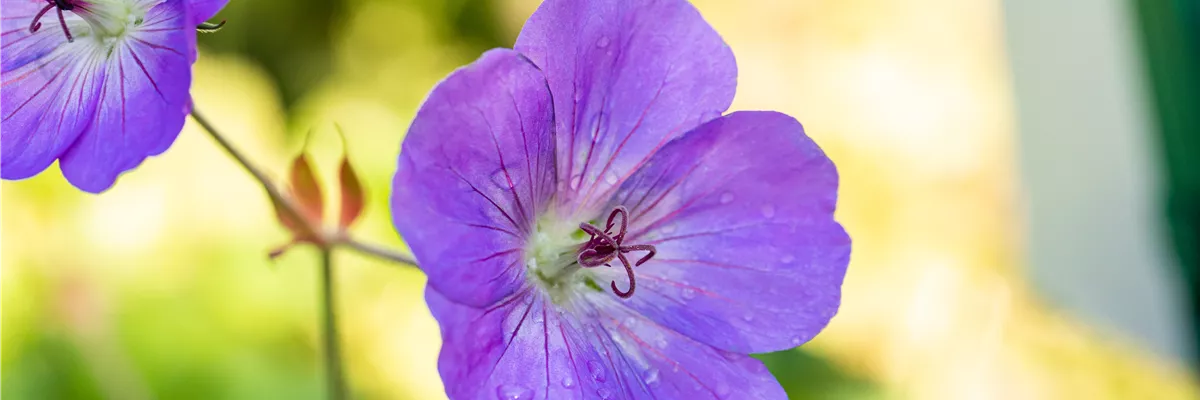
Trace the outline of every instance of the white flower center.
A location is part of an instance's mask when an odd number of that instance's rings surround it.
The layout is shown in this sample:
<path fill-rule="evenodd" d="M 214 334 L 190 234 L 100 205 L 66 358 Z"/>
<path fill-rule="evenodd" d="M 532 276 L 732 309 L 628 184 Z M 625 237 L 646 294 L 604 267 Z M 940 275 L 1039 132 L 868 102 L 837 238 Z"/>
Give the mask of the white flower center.
<path fill-rule="evenodd" d="M 527 279 L 534 285 L 543 289 L 555 304 L 563 304 L 579 294 L 586 292 L 602 292 L 603 290 L 595 281 L 592 272 L 583 268 L 577 263 L 578 252 L 582 243 L 588 241 L 588 236 L 580 230 L 577 223 L 572 224 L 564 221 L 556 221 L 549 217 L 543 217 L 537 224 L 525 250 Z"/>
<path fill-rule="evenodd" d="M 99 40 L 104 41 L 122 37 L 132 28 L 142 23 L 145 15 L 148 10 L 129 0 L 88 0 L 79 2 L 72 11 L 87 23 L 91 29 L 91 33 Z"/>

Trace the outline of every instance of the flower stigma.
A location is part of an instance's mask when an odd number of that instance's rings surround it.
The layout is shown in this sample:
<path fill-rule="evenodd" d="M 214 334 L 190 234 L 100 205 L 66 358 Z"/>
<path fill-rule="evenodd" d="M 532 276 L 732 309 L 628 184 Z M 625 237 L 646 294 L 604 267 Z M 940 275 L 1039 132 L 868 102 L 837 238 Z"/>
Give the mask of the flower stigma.
<path fill-rule="evenodd" d="M 616 280 L 610 283 L 611 291 L 619 297 L 626 299 L 631 298 L 637 288 L 634 269 L 651 259 L 657 253 L 653 245 L 625 244 L 629 214 L 625 207 L 617 206 L 610 213 L 603 229 L 587 222 L 580 222 L 577 230 L 553 223 L 539 222 L 526 254 L 530 255 L 526 263 L 527 268 L 537 279 L 533 281 L 545 289 L 555 303 L 560 303 L 575 294 L 577 290 L 604 291 L 594 278 L 594 274 L 586 269 L 602 266 L 609 267 L 615 261 L 620 261 L 628 278 L 628 290 L 619 290 Z M 626 257 L 627 253 L 645 251 L 644 256 L 633 263 Z M 613 227 L 620 227 L 614 233 Z"/>
<path fill-rule="evenodd" d="M 69 42 L 73 42 L 73 37 L 66 23 L 63 11 L 72 11 L 75 7 L 71 0 L 47 0 L 48 4 L 37 13 L 31 22 L 30 27 L 30 33 L 35 33 L 43 26 L 40 22 L 41 18 L 52 8 L 56 8 L 59 21 L 64 34 Z"/>

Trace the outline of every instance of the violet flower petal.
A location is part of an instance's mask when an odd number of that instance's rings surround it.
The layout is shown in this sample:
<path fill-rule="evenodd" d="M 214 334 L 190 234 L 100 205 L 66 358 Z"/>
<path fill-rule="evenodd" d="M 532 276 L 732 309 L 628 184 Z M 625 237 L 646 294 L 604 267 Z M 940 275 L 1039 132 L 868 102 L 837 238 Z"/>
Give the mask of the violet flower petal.
<path fill-rule="evenodd" d="M 405 139 L 393 185 L 392 209 L 395 226 L 408 243 L 429 279 L 429 284 L 455 302 L 482 307 L 508 295 L 525 282 L 525 244 L 537 216 L 545 210 L 555 185 L 552 104 L 544 78 L 534 65 L 512 49 L 489 50 L 475 62 L 452 73 L 434 89 L 417 114 Z"/>
<path fill-rule="evenodd" d="M 448 397 L 452 399 L 498 398 L 541 399 L 716 399 L 731 398 L 784 399 L 787 395 L 761 362 L 745 355 L 719 350 L 667 329 L 621 305 L 611 296 L 597 296 L 597 305 L 582 311 L 595 315 L 581 318 L 546 302 L 545 297 L 534 290 L 522 291 L 483 310 L 454 303 L 431 288 L 426 289 L 426 300 L 443 333 L 443 343 L 438 365 Z"/>
<path fill-rule="evenodd" d="M 4 179 L 23 179 L 33 176 L 45 169 L 75 141 L 90 122 L 96 106 L 95 100 L 104 78 L 103 71 L 93 67 L 95 63 L 80 60 L 78 55 L 90 52 L 90 44 L 82 40 L 69 43 L 65 40 L 59 21 L 52 16 L 41 18 L 42 27 L 35 33 L 29 33 L 29 26 L 35 15 L 47 4 L 43 1 L 31 0 L 3 0 L 2 35 L 3 49 L 0 53 L 3 87 L 1 92 L 3 128 L 0 132 L 0 145 L 2 149 L 0 173 Z M 83 24 L 78 18 L 71 14 L 68 25 Z"/>
<path fill-rule="evenodd" d="M 524 291 L 485 309 L 479 309 L 454 303 L 429 286 L 426 291 L 426 301 L 442 332 L 443 342 L 437 366 L 450 399 L 597 399 L 597 393 L 623 393 L 618 380 L 606 369 L 607 359 L 599 352 L 574 319 L 561 315 L 552 304 L 547 304 L 544 297 L 532 291 Z"/>
<path fill-rule="evenodd" d="M 104 81 L 97 100 L 99 104 L 92 122 L 77 141 L 61 158 L 60 165 L 66 179 L 80 189 L 95 193 L 111 187 L 118 175 L 139 165 L 146 157 L 162 153 L 171 145 L 183 126 L 190 98 L 188 93 L 191 81 L 191 65 L 195 50 L 195 35 L 185 0 L 166 0 L 149 9 L 141 25 L 131 30 L 116 43 L 109 56 L 94 60 L 96 68 L 102 69 Z"/>
<path fill-rule="evenodd" d="M 664 144 L 705 121 L 719 116 L 731 104 L 736 88 L 736 63 L 731 50 L 691 4 L 684 0 L 639 1 L 635 0 L 601 0 L 595 1 L 549 0 L 543 3 L 527 21 L 516 42 L 515 49 L 528 57 L 543 70 L 554 98 L 557 127 L 559 194 L 559 213 L 594 216 L 614 189 Z"/>
<path fill-rule="evenodd" d="M 191 9 L 191 17 L 192 25 L 198 25 L 207 21 L 212 18 L 222 9 L 226 6 L 229 0 L 189 0 Z"/>
<path fill-rule="evenodd" d="M 791 117 L 775 112 L 738 112 L 709 122 L 663 148 L 648 164 L 623 185 L 609 206 L 625 205 L 632 213 L 627 243 L 655 245 L 659 254 L 636 270 L 639 287 L 637 294 L 624 304 L 655 321 L 696 340 L 721 349 L 741 353 L 769 352 L 795 347 L 809 340 L 824 328 L 839 308 L 841 286 L 850 254 L 850 239 L 833 217 L 836 202 L 838 175 L 832 162 Z M 622 283 L 625 277 L 615 272 L 603 271 Z"/>
<path fill-rule="evenodd" d="M 630 399 L 786 399 L 787 395 L 763 363 L 744 354 L 717 349 L 657 323 L 651 319 L 625 306 L 624 301 L 607 293 L 591 295 L 597 315 L 589 320 L 598 328 L 591 331 L 593 342 L 598 344 L 601 354 L 611 354 L 613 359 L 605 361 L 607 366 L 620 374 L 614 377 Z"/>

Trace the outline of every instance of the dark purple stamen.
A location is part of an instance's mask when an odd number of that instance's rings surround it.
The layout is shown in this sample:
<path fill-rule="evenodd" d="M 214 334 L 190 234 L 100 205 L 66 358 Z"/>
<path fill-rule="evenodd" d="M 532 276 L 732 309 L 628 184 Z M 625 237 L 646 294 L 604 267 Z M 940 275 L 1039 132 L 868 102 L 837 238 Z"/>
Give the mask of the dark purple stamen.
<path fill-rule="evenodd" d="M 65 36 L 69 42 L 73 42 L 73 37 L 66 24 L 63 11 L 72 11 L 75 7 L 73 0 L 46 0 L 49 4 L 36 14 L 30 25 L 30 33 L 36 33 L 42 25 L 39 21 L 51 8 L 56 8 L 59 21 Z"/>
<path fill-rule="evenodd" d="M 589 234 L 591 238 L 580 248 L 577 258 L 579 264 L 583 267 L 596 267 L 602 265 L 611 267 L 610 262 L 615 258 L 620 260 L 626 271 L 629 281 L 629 290 L 624 292 L 618 289 L 615 281 L 611 282 L 612 292 L 622 298 L 631 298 L 636 288 L 636 282 L 633 267 L 641 265 L 652 258 L 656 253 L 655 247 L 651 245 L 623 245 L 627 231 L 628 219 L 628 212 L 624 206 L 618 206 L 610 213 L 604 230 L 587 223 L 580 223 L 580 229 Z M 635 251 L 647 251 L 646 255 L 632 265 L 624 254 Z M 621 216 L 620 228 L 616 235 L 611 234 L 615 219 L 619 215 Z"/>

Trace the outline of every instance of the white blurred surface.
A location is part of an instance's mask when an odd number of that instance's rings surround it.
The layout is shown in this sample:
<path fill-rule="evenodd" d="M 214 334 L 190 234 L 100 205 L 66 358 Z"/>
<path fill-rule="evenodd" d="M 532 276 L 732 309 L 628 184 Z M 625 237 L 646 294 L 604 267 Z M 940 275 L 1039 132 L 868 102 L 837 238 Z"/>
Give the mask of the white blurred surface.
<path fill-rule="evenodd" d="M 1152 351 L 1185 362 L 1190 355 L 1182 289 L 1165 229 L 1154 119 L 1145 82 L 1134 9 L 1129 2 L 1114 0 L 1005 0 L 1005 25 L 1017 101 L 1019 162 L 1027 210 L 1027 262 L 1033 282 L 1050 303 Z"/>

